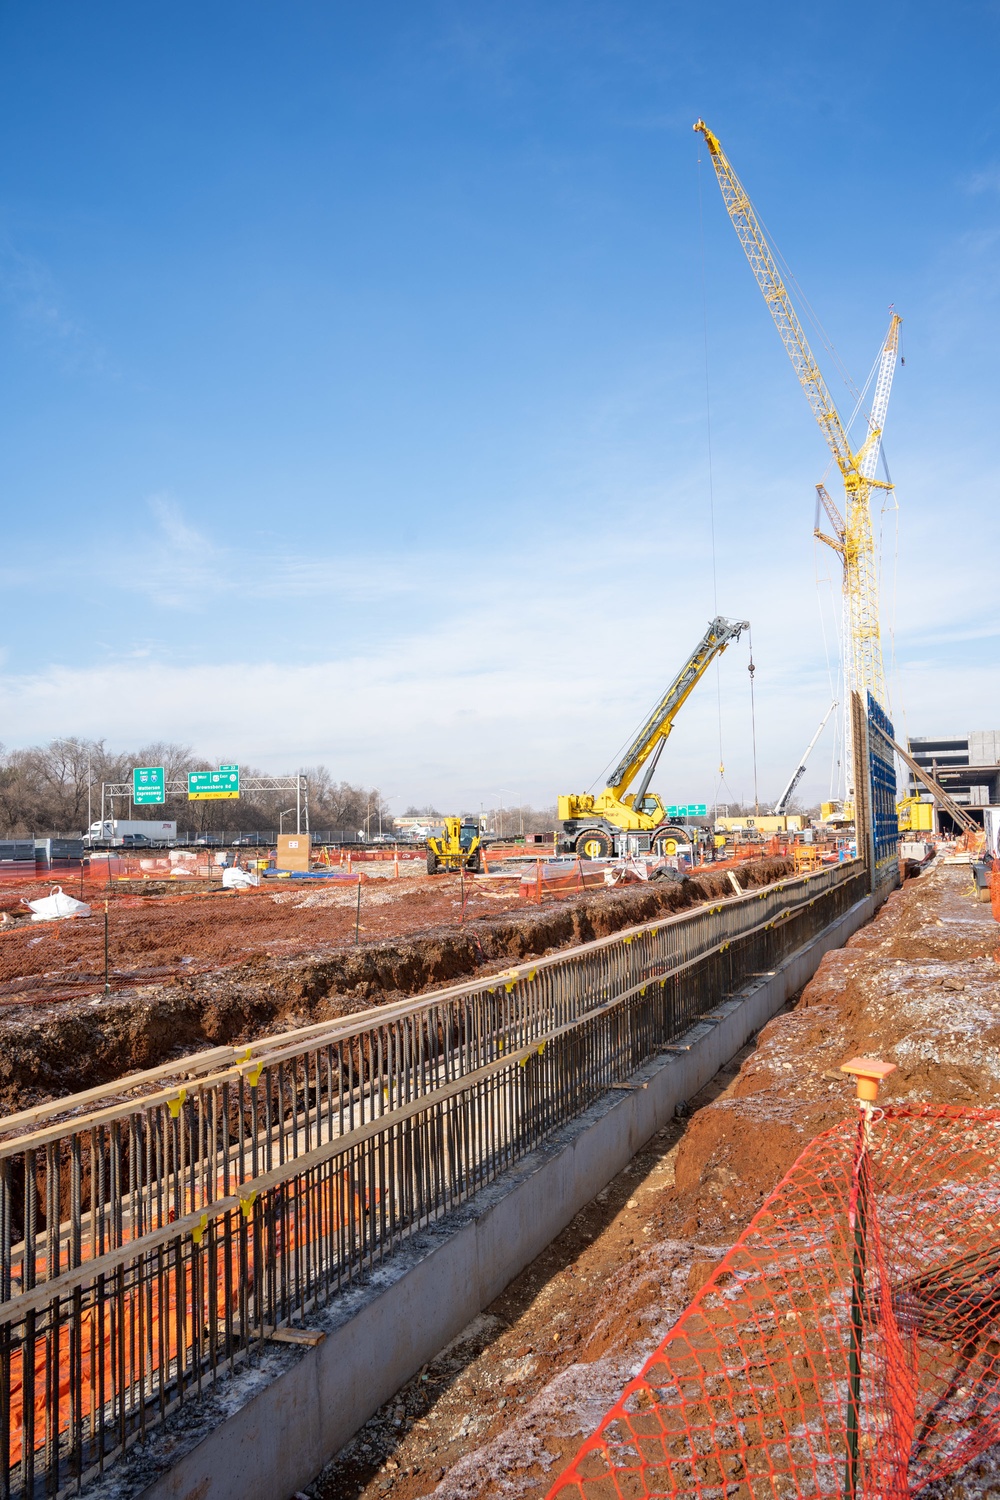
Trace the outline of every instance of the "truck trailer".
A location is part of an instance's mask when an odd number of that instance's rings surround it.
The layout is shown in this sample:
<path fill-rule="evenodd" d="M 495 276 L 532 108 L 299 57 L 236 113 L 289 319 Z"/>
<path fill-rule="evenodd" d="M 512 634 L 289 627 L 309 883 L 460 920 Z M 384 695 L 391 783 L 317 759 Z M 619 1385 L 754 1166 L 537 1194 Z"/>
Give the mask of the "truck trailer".
<path fill-rule="evenodd" d="M 170 847 L 177 843 L 177 822 L 173 821 L 107 819 L 94 821 L 83 841 L 87 848 Z"/>

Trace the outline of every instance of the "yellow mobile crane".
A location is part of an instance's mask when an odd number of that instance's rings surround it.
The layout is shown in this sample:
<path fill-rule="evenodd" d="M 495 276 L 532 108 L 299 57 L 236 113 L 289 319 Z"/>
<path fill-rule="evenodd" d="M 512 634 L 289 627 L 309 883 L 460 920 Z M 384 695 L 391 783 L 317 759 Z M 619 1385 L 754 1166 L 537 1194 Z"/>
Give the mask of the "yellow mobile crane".
<path fill-rule="evenodd" d="M 613 852 L 616 833 L 637 833 L 641 839 L 640 847 L 647 849 L 655 843 L 665 847 L 687 839 L 686 829 L 671 826 L 662 801 L 648 790 L 662 749 L 672 729 L 675 716 L 711 663 L 749 626 L 749 622 L 716 617 L 688 661 L 652 710 L 609 779 L 609 783 L 600 794 L 562 795 L 558 798 L 558 846 L 564 852 L 574 852 L 588 858 L 606 857 Z M 644 774 L 635 793 L 627 790 L 641 770 Z"/>
<path fill-rule="evenodd" d="M 879 626 L 879 602 L 870 507 L 872 490 L 891 490 L 892 486 L 874 477 L 898 350 L 899 316 L 893 313 L 881 353 L 874 402 L 867 418 L 868 436 L 855 451 L 813 354 L 780 273 L 776 255 L 749 198 L 716 137 L 701 119 L 692 127 L 704 137 L 728 213 L 812 411 L 831 450 L 844 486 L 845 508 L 843 518 L 822 486 L 817 487 L 818 499 L 835 529 L 832 537 L 819 530 L 818 504 L 815 535 L 837 551 L 842 559 L 846 628 L 845 653 L 846 703 L 849 709 L 851 690 L 870 693 L 881 706 L 887 705 Z M 850 799 L 852 757 L 848 757 L 848 795 Z"/>

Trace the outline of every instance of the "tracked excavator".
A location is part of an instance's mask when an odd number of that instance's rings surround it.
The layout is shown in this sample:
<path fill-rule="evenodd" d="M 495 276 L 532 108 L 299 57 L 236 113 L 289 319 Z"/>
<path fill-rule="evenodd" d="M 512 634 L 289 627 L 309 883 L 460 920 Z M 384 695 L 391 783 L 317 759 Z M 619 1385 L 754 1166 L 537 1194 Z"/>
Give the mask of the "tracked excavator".
<path fill-rule="evenodd" d="M 689 838 L 686 829 L 672 824 L 658 795 L 648 790 L 665 742 L 670 735 L 676 715 L 712 662 L 749 626 L 749 622 L 715 617 L 700 643 L 642 725 L 601 793 L 558 796 L 558 848 L 563 852 L 574 852 L 586 858 L 603 858 L 614 853 L 616 834 L 635 834 L 642 852 L 656 847 L 668 855 Z M 641 779 L 635 791 L 628 791 L 641 772 Z"/>

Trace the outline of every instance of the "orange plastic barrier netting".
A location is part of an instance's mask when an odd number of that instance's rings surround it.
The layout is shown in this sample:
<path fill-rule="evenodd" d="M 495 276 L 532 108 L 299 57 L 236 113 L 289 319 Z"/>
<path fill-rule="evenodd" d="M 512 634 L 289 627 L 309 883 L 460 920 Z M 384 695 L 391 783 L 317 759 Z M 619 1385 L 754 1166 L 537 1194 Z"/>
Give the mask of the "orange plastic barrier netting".
<path fill-rule="evenodd" d="M 633 1500 L 654 1495 L 721 1497 L 875 1496 L 898 1500 L 958 1471 L 1000 1438 L 1000 1110 L 927 1107 L 876 1109 L 866 1152 L 858 1124 L 849 1121 L 819 1137 L 806 1149 L 645 1366 L 550 1491 L 551 1500 Z"/>

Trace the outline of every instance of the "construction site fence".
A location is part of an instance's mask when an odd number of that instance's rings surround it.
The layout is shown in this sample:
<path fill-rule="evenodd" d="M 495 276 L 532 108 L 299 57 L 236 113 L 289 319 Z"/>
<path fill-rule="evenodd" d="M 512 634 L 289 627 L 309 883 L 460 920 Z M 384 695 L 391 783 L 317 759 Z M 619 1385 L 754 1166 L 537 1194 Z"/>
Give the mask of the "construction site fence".
<path fill-rule="evenodd" d="M 237 1047 L 219 1048 L 0 1120 L 0 1497 L 21 1500 L 71 1491 L 186 1402 L 275 1339 L 302 1340 L 296 1326 L 342 1287 L 369 1272 L 407 1239 L 482 1189 L 662 1050 L 687 1046 L 718 1005 L 761 973 L 768 973 L 868 893 L 867 876 L 856 862 L 785 881 L 712 906 L 680 913 L 476 981 Z"/>
<path fill-rule="evenodd" d="M 868 1112 L 821 1135 L 808 1146 L 549 1492 L 549 1500 L 643 1500 L 651 1496 L 758 1497 L 905 1500 L 958 1473 L 1000 1440 L 1000 1214 L 1000 1109 L 902 1104 Z M 986 1479 L 961 1489 L 961 1493 L 989 1492 Z"/>

